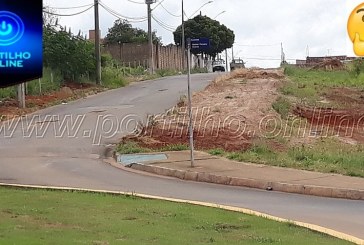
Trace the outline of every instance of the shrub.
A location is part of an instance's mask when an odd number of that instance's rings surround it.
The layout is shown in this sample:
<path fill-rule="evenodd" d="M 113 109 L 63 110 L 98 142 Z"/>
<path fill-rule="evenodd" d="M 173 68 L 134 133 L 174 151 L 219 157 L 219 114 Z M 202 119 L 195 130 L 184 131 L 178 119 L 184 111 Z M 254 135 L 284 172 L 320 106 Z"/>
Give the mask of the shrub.
<path fill-rule="evenodd" d="M 105 87 L 113 89 L 121 87 L 128 85 L 126 84 L 128 83 L 123 74 L 123 72 L 121 69 L 113 67 L 106 67 L 102 68 L 102 80 L 103 84 Z"/>

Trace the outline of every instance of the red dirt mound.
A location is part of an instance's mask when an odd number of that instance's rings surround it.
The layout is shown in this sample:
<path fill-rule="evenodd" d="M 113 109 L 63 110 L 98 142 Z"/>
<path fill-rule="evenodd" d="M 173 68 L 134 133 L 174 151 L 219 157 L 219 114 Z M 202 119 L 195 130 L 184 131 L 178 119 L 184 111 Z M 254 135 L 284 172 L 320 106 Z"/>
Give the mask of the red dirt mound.
<path fill-rule="evenodd" d="M 319 63 L 312 68 L 313 69 L 317 69 L 332 70 L 340 70 L 345 69 L 345 67 L 341 61 L 336 59 L 329 59 L 324 61 L 320 63 Z"/>
<path fill-rule="evenodd" d="M 95 84 L 87 83 L 82 83 L 70 82 L 66 82 L 61 86 L 64 87 L 68 87 L 72 89 L 72 90 L 81 89 L 86 89 L 94 87 L 96 87 L 96 85 Z"/>
<path fill-rule="evenodd" d="M 307 119 L 310 123 L 315 124 L 322 124 L 334 127 L 350 126 L 353 127 L 360 126 L 364 125 L 364 110 L 339 110 L 319 108 L 313 108 L 315 109 L 309 108 L 298 107 L 294 110 L 295 114 L 296 114 Z"/>
<path fill-rule="evenodd" d="M 280 71 L 272 70 L 262 70 L 258 69 L 254 70 L 250 69 L 240 69 L 242 70 L 238 70 L 232 73 L 232 78 L 236 78 L 255 79 L 266 79 L 270 78 L 279 80 L 280 79 L 284 78 L 284 74 Z"/>
<path fill-rule="evenodd" d="M 364 109 L 348 110 L 339 110 L 319 108 L 314 109 L 298 107 L 294 110 L 295 114 L 296 114 L 304 118 L 306 118 L 311 125 L 323 129 L 322 125 L 323 126 L 327 126 L 332 130 L 325 130 L 326 133 L 331 132 L 331 136 L 337 136 L 346 138 L 350 138 L 360 143 L 364 143 Z"/>
<path fill-rule="evenodd" d="M 240 151 L 248 149 L 251 147 L 250 139 L 249 136 L 243 135 L 237 135 L 230 131 L 225 129 L 220 130 L 215 132 L 211 132 L 207 131 L 201 132 L 194 131 L 194 140 L 195 148 L 199 150 L 212 149 L 217 148 L 221 148 L 227 151 Z M 140 144 L 140 146 L 154 149 L 158 149 L 165 146 L 170 145 L 184 144 L 187 145 L 189 144 L 188 127 L 169 129 L 162 129 L 158 127 L 150 127 L 148 128 L 144 128 L 140 137 L 127 137 L 123 140 L 132 140 Z"/>
<path fill-rule="evenodd" d="M 56 103 L 65 102 L 72 99 L 75 99 L 84 97 L 86 93 L 89 94 L 94 94 L 98 92 L 103 91 L 103 88 L 96 86 L 92 84 L 76 83 L 72 82 L 66 82 L 59 91 L 53 91 L 53 92 L 41 95 L 26 95 L 26 104 L 27 108 L 23 109 L 18 107 L 18 103 L 16 99 L 11 99 L 0 101 L 0 121 L 15 118 L 35 111 L 42 108 L 52 105 Z"/>
<path fill-rule="evenodd" d="M 351 108 L 358 106 L 362 107 L 363 104 L 364 106 L 364 90 L 358 90 L 358 89 L 342 87 L 343 88 L 335 88 L 330 90 L 325 96 L 327 98 L 331 101 L 335 102 L 341 105 L 347 106 Z"/>

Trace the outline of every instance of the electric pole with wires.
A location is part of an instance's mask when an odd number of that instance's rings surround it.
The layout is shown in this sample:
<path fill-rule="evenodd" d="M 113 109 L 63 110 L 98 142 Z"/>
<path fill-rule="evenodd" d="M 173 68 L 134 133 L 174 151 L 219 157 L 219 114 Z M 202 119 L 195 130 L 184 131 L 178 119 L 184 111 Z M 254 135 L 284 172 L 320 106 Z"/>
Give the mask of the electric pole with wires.
<path fill-rule="evenodd" d="M 95 47 L 96 65 L 96 84 L 101 84 L 101 59 L 100 40 L 100 36 L 99 17 L 99 0 L 94 0 L 94 5 L 95 23 Z"/>
<path fill-rule="evenodd" d="M 186 51 L 185 46 L 186 48 L 185 41 L 185 36 L 184 19 L 184 1 L 182 0 L 182 23 L 181 27 L 182 31 L 182 36 L 181 34 L 182 38 L 181 42 L 182 52 L 182 70 L 186 69 L 185 68 L 185 55 Z"/>
<path fill-rule="evenodd" d="M 287 63 L 284 51 L 283 44 L 282 42 L 281 45 L 281 65 L 287 64 Z"/>
<path fill-rule="evenodd" d="M 154 52 L 153 41 L 152 22 L 152 13 L 151 4 L 155 3 L 155 0 L 145 0 L 146 5 L 147 3 L 148 17 L 148 34 L 149 52 L 149 69 L 151 74 L 154 74 Z"/>

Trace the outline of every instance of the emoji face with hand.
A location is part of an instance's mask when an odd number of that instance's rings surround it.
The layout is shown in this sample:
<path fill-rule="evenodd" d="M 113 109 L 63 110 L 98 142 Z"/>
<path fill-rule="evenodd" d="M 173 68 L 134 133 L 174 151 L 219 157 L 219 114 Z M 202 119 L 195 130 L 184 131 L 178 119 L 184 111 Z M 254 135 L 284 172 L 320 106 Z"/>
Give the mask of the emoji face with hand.
<path fill-rule="evenodd" d="M 354 45 L 354 51 L 357 56 L 364 56 L 364 3 L 362 3 L 353 10 L 349 18 L 347 27 L 349 36 L 352 41 Z"/>

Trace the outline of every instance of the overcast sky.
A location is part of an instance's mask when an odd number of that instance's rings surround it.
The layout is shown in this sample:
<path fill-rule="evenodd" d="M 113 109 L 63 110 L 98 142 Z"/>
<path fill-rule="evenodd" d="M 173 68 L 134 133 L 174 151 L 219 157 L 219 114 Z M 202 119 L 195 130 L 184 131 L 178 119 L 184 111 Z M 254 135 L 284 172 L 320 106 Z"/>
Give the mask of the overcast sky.
<path fill-rule="evenodd" d="M 307 52 L 312 56 L 341 55 L 353 56 L 352 46 L 346 30 L 347 20 L 350 13 L 363 0 L 239 0 L 215 0 L 211 3 L 206 5 L 201 9 L 202 14 L 213 18 L 218 15 L 216 19 L 234 31 L 236 36 L 234 49 L 235 57 L 240 57 L 247 61 L 247 66 L 272 67 L 280 66 L 280 45 L 282 41 L 286 57 L 290 63 L 295 59 L 305 59 Z M 147 17 L 147 7 L 142 0 L 101 0 L 102 3 L 121 15 L 136 18 Z M 157 6 L 160 1 L 153 5 L 158 7 L 152 12 L 155 16 L 169 27 L 177 27 L 181 22 L 181 0 L 164 0 L 161 5 Z M 87 35 L 89 29 L 94 29 L 93 8 L 88 11 L 79 15 L 68 17 L 61 17 L 60 23 L 72 29 L 76 33 L 80 30 Z M 44 5 L 60 8 L 92 4 L 94 0 L 45 0 Z M 102 37 L 106 35 L 108 30 L 117 18 L 100 7 L 100 25 L 102 32 Z M 173 43 L 173 35 L 171 31 L 165 29 L 153 20 L 153 28 L 162 39 L 163 44 Z M 187 17 L 193 15 L 207 0 L 184 0 Z M 79 12 L 88 7 L 73 9 L 56 9 L 56 13 L 63 14 L 71 14 Z M 131 23 L 137 27 L 147 30 L 147 22 Z M 227 57 L 231 58 L 231 49 Z M 221 14 L 222 10 L 227 12 Z"/>

